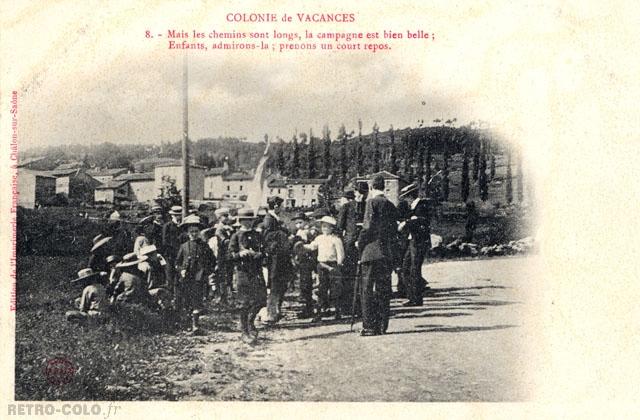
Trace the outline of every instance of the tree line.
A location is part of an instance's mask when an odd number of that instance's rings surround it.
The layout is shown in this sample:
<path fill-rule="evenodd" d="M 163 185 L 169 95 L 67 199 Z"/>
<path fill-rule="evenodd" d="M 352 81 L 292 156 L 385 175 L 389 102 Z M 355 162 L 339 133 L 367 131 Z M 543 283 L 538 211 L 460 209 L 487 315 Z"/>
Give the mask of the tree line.
<path fill-rule="evenodd" d="M 432 126 L 423 127 L 424 121 L 416 128 L 394 129 L 392 125 L 387 131 L 381 132 L 376 122 L 369 133 L 363 134 L 361 120 L 357 130 L 348 131 L 343 124 L 334 136 L 326 124 L 318 137 L 311 128 L 308 132 L 295 132 L 289 142 L 277 136 L 275 143 L 275 150 L 268 163 L 270 169 L 284 176 L 296 178 L 329 178 L 331 187 L 340 189 L 347 185 L 353 178 L 379 172 L 384 170 L 399 176 L 408 182 L 417 182 L 421 195 L 442 201 L 469 200 L 472 185 L 476 186 L 481 201 L 489 200 L 489 184 L 496 179 L 496 158 L 506 160 L 506 174 L 499 179 L 504 182 L 504 201 L 511 204 L 514 200 L 512 165 L 516 165 L 516 197 L 519 202 L 524 200 L 522 160 L 522 154 L 487 128 L 481 128 L 477 122 L 455 127 L 455 119 L 444 121 L 437 118 Z M 452 160 L 455 155 L 461 162 L 461 167 L 454 169 L 460 172 L 459 197 L 451 197 Z"/>

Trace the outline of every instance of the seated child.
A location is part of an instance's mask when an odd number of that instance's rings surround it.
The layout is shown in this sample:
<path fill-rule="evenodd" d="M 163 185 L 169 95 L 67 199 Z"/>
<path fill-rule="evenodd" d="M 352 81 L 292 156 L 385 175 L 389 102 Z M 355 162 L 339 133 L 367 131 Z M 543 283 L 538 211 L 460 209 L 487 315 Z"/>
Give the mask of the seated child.
<path fill-rule="evenodd" d="M 66 316 L 67 321 L 79 323 L 84 323 L 90 320 L 101 321 L 105 321 L 109 316 L 109 303 L 106 290 L 104 285 L 105 279 L 102 273 L 93 271 L 91 268 L 86 268 L 78 272 L 78 277 L 70 282 L 73 284 L 85 286 L 84 287 L 79 304 L 79 310 L 67 311 Z"/>

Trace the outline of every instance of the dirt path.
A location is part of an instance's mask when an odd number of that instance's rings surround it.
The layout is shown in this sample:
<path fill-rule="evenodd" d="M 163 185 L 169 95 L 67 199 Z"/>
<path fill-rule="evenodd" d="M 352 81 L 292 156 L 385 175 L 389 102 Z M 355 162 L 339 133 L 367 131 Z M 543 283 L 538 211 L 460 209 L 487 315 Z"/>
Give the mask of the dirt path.
<path fill-rule="evenodd" d="M 392 316 L 387 336 L 363 337 L 349 331 L 349 320 L 338 322 L 327 319 L 322 325 L 295 319 L 292 306 L 278 327 L 262 331 L 258 345 L 251 346 L 238 342 L 238 332 L 217 332 L 215 340 L 206 341 L 197 347 L 200 356 L 189 373 L 172 379 L 176 387 L 182 390 L 183 399 L 244 400 L 365 401 L 500 401 L 523 400 L 527 398 L 527 376 L 525 370 L 528 346 L 526 325 L 531 313 L 526 303 L 528 285 L 532 285 L 531 267 L 536 258 L 530 257 L 435 263 L 424 266 L 423 271 L 436 293 L 426 299 L 423 307 L 403 308 L 401 299 L 392 300 Z"/>

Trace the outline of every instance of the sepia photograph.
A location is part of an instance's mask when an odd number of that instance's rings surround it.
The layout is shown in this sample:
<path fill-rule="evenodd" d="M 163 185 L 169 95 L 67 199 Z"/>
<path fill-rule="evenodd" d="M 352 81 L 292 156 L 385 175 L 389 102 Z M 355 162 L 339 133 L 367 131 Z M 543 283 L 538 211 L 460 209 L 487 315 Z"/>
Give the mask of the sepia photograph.
<path fill-rule="evenodd" d="M 536 21 L 528 8 L 500 2 L 487 9 L 471 3 L 422 5 L 405 0 L 402 7 L 313 2 L 212 4 L 206 2 L 110 3 L 21 3 L 3 19 L 13 38 L 30 49 L 3 74 L 3 112 L 8 133 L 7 208 L 8 298 L 10 302 L 12 347 L 10 415 L 19 415 L 27 402 L 79 402 L 61 414 L 115 416 L 113 402 L 297 402 L 336 403 L 532 402 L 542 395 L 549 372 L 563 362 L 551 353 L 560 343 L 549 327 L 560 327 L 556 304 L 568 295 L 552 293 L 558 273 L 550 266 L 556 256 L 569 264 L 576 252 L 544 254 L 565 238 L 547 227 L 562 225 L 554 212 L 558 178 L 553 110 L 542 65 L 545 45 L 523 40 L 547 35 L 562 14 L 546 4 L 535 6 Z"/>

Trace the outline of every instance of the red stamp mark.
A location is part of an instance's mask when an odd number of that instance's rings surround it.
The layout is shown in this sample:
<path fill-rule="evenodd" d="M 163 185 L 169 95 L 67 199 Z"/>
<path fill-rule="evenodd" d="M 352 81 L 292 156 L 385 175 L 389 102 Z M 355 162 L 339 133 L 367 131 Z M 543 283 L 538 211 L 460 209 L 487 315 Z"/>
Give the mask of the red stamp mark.
<path fill-rule="evenodd" d="M 61 356 L 48 360 L 44 370 L 44 375 L 48 382 L 54 385 L 62 385 L 70 383 L 73 379 L 76 372 L 76 368 L 70 360 Z"/>

